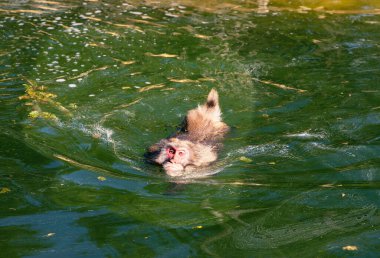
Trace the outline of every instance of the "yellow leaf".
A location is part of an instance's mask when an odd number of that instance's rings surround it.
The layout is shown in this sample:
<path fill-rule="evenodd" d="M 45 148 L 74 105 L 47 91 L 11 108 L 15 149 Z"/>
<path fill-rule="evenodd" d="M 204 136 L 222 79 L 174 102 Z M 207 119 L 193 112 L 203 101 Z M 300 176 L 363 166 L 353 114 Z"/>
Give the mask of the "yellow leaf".
<path fill-rule="evenodd" d="M 29 117 L 33 119 L 40 117 L 39 116 L 39 112 L 37 111 L 32 111 L 29 113 Z"/>
<path fill-rule="evenodd" d="M 156 89 L 165 87 L 165 84 L 161 83 L 160 84 L 156 84 L 144 87 L 139 89 L 138 91 L 141 92 L 147 91 L 152 89 Z"/>
<path fill-rule="evenodd" d="M 128 65 L 133 64 L 137 61 L 131 61 L 133 60 L 129 61 L 122 61 L 120 62 L 124 65 Z"/>
<path fill-rule="evenodd" d="M 189 83 L 198 82 L 198 80 L 186 79 L 180 79 L 170 78 L 168 79 L 172 82 L 181 83 Z"/>
<path fill-rule="evenodd" d="M 97 179 L 100 181 L 105 181 L 107 179 L 105 177 L 101 176 L 100 175 Z"/>
<path fill-rule="evenodd" d="M 4 187 L 0 189 L 0 194 L 2 194 L 7 193 L 11 191 L 9 188 Z"/>
<path fill-rule="evenodd" d="M 356 246 L 349 245 L 347 246 L 342 247 L 343 250 L 352 251 L 357 251 L 358 249 L 358 247 Z"/>
<path fill-rule="evenodd" d="M 178 55 L 165 53 L 159 54 L 154 54 L 149 52 L 144 54 L 147 56 L 156 57 L 170 58 L 174 58 L 178 57 Z"/>
<path fill-rule="evenodd" d="M 51 237 L 55 235 L 55 233 L 49 233 L 45 235 L 43 236 L 45 237 Z"/>
<path fill-rule="evenodd" d="M 199 34 L 195 34 L 193 35 L 197 38 L 203 39 L 207 39 L 207 40 L 211 38 L 210 36 Z"/>
<path fill-rule="evenodd" d="M 244 156 L 241 156 L 239 159 L 240 161 L 248 163 L 252 162 L 252 159 L 248 158 Z"/>

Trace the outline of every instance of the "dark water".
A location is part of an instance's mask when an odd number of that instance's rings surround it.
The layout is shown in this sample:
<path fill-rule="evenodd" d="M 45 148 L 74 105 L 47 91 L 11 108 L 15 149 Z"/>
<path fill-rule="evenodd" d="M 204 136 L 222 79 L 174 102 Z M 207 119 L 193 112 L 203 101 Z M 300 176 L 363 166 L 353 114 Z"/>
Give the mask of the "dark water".
<path fill-rule="evenodd" d="M 299 6 L 306 3 L 279 1 L 240 2 L 200 1 L 172 3 L 100 1 L 1 1 L 0 6 L 0 181 L 0 257 L 338 257 L 378 257 L 380 252 L 380 19 L 376 0 L 321 7 L 314 1 L 306 1 L 314 10 Z M 144 163 L 142 156 L 146 147 L 173 132 L 187 110 L 202 102 L 212 86 L 220 92 L 224 120 L 233 127 L 217 165 L 220 172 L 210 177 L 179 182 L 167 178 L 159 168 Z"/>

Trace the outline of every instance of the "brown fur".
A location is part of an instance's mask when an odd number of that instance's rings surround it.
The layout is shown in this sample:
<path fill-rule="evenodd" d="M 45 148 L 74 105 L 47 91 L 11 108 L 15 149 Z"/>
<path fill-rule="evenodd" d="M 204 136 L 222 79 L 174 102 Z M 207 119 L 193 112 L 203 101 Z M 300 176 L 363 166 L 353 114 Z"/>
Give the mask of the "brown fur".
<path fill-rule="evenodd" d="M 146 157 L 152 162 L 163 166 L 167 174 L 171 176 L 180 176 L 185 173 L 192 172 L 198 168 L 206 166 L 213 162 L 217 159 L 217 152 L 226 133 L 228 132 L 229 128 L 225 123 L 221 121 L 221 111 L 219 105 L 218 92 L 213 88 L 208 95 L 206 103 L 196 108 L 189 111 L 182 127 L 178 133 L 171 137 L 163 139 L 149 148 L 147 152 Z M 188 156 L 184 159 L 174 161 L 168 158 L 167 148 L 184 149 L 188 151 Z"/>

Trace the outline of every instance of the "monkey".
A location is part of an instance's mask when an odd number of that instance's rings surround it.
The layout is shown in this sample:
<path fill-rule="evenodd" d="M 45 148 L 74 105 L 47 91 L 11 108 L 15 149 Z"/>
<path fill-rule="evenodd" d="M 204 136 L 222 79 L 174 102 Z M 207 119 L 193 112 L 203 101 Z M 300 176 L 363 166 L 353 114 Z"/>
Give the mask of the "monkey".
<path fill-rule="evenodd" d="M 229 130 L 229 126 L 222 121 L 218 92 L 213 88 L 209 93 L 205 103 L 193 109 L 189 110 L 179 130 L 171 136 L 160 141 L 148 148 L 145 156 L 149 162 L 162 166 L 168 176 L 175 177 L 179 177 L 195 173 L 198 169 L 207 167 L 217 159 L 218 152 L 222 146 L 222 141 Z"/>

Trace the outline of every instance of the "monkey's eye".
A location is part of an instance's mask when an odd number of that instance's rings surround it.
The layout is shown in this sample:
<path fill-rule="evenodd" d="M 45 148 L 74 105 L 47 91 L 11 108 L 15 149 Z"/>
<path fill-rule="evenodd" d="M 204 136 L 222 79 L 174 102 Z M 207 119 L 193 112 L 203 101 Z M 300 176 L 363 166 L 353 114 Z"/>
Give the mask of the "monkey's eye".
<path fill-rule="evenodd" d="M 171 154 L 175 154 L 175 150 L 173 148 L 169 148 L 168 152 Z"/>
<path fill-rule="evenodd" d="M 184 156 L 185 155 L 185 151 L 178 151 L 178 155 L 180 156 Z"/>

